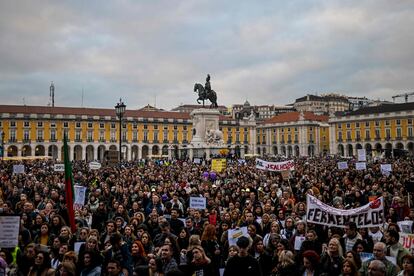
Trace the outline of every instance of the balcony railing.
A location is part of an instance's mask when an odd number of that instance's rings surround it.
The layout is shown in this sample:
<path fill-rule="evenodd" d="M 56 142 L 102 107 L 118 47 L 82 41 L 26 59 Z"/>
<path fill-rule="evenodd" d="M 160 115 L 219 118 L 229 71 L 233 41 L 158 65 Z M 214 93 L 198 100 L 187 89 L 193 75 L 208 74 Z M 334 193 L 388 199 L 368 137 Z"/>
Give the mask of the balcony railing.
<path fill-rule="evenodd" d="M 168 139 L 164 139 L 163 142 L 164 143 L 166 144 L 169 143 Z"/>
<path fill-rule="evenodd" d="M 9 143 L 13 143 L 17 142 L 16 138 L 11 138 L 7 141 L 9 141 Z"/>
<path fill-rule="evenodd" d="M 138 141 L 138 139 L 134 139 L 131 141 L 137 143 Z"/>
<path fill-rule="evenodd" d="M 342 138 L 338 138 L 338 142 L 343 142 L 343 139 Z"/>
<path fill-rule="evenodd" d="M 114 143 L 115 141 L 116 143 L 116 139 L 110 139 L 110 142 Z"/>
<path fill-rule="evenodd" d="M 38 138 L 37 137 L 36 142 L 44 142 L 44 139 L 42 138 Z"/>
<path fill-rule="evenodd" d="M 178 139 L 174 139 L 173 142 L 174 144 L 178 144 L 179 143 Z"/>
<path fill-rule="evenodd" d="M 101 139 L 100 137 L 99 142 L 106 142 L 106 139 L 102 138 Z"/>
<path fill-rule="evenodd" d="M 380 141 L 381 139 L 381 137 L 377 136 L 375 138 L 376 141 Z"/>
<path fill-rule="evenodd" d="M 82 139 L 75 139 L 75 142 L 82 142 Z"/>
<path fill-rule="evenodd" d="M 89 138 L 88 137 L 87 142 L 94 142 L 93 138 Z"/>
<path fill-rule="evenodd" d="M 50 138 L 50 142 L 57 142 L 57 139 L 55 138 Z"/>
<path fill-rule="evenodd" d="M 294 140 L 294 143 L 298 144 L 296 143 L 300 142 L 298 140 Z"/>
<path fill-rule="evenodd" d="M 23 143 L 31 143 L 31 140 L 29 139 L 23 139 Z"/>
<path fill-rule="evenodd" d="M 154 144 L 159 143 L 159 140 L 153 140 L 153 142 Z"/>

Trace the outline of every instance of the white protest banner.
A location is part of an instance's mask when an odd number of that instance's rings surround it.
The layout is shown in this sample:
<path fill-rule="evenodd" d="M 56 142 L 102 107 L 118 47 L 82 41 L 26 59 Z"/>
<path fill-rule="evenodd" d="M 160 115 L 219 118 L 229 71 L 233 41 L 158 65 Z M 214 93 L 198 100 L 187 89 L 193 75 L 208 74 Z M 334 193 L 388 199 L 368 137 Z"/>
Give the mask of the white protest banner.
<path fill-rule="evenodd" d="M 101 164 L 98 162 L 93 161 L 89 163 L 89 166 L 90 170 L 97 170 L 101 168 Z"/>
<path fill-rule="evenodd" d="M 236 245 L 237 241 L 240 237 L 244 236 L 249 238 L 247 227 L 246 226 L 244 227 L 233 229 L 229 229 L 228 232 L 228 238 L 229 246 Z"/>
<path fill-rule="evenodd" d="M 385 221 L 383 197 L 379 198 L 361 207 L 353 209 L 338 209 L 324 203 L 311 195 L 307 194 L 307 213 L 306 218 L 307 222 L 312 223 L 343 228 L 344 228 L 348 221 L 355 222 L 359 228 L 382 226 Z"/>
<path fill-rule="evenodd" d="M 80 206 L 84 206 L 85 202 L 86 194 L 86 187 L 77 185 L 75 185 L 74 188 L 75 198 L 74 205 Z"/>
<path fill-rule="evenodd" d="M 256 168 L 258 169 L 270 171 L 279 171 L 294 170 L 294 168 L 295 164 L 293 160 L 290 160 L 282 162 L 271 162 L 263 160 L 257 158 L 256 161 Z"/>
<path fill-rule="evenodd" d="M 341 161 L 343 162 L 339 162 L 337 163 L 338 167 L 339 170 L 343 170 L 348 169 L 348 163 L 345 161 Z"/>
<path fill-rule="evenodd" d="M 25 166 L 23 165 L 13 165 L 13 174 L 21 174 L 25 172 Z"/>
<path fill-rule="evenodd" d="M 190 197 L 190 208 L 199 209 L 206 209 L 206 198 L 204 197 Z"/>
<path fill-rule="evenodd" d="M 20 224 L 20 217 L 18 216 L 0 216 L 0 248 L 14 248 L 19 245 L 18 244 L 18 239 Z"/>
<path fill-rule="evenodd" d="M 57 172 L 64 172 L 65 169 L 64 164 L 54 164 L 54 171 Z"/>
<path fill-rule="evenodd" d="M 412 233 L 411 228 L 412 230 L 413 221 L 411 220 L 407 220 L 403 221 L 398 221 L 397 223 L 401 231 L 405 233 Z"/>
<path fill-rule="evenodd" d="M 366 162 L 356 162 L 355 165 L 356 170 L 366 170 Z"/>
<path fill-rule="evenodd" d="M 414 234 L 410 234 L 401 232 L 399 233 L 400 237 L 399 243 L 405 248 L 412 254 L 414 253 Z"/>
<path fill-rule="evenodd" d="M 201 159 L 199 158 L 194 158 L 193 161 L 194 164 L 201 164 Z"/>
<path fill-rule="evenodd" d="M 358 161 L 366 161 L 366 150 L 364 149 L 358 149 L 357 151 L 358 157 Z"/>
<path fill-rule="evenodd" d="M 392 168 L 391 164 L 382 164 L 380 165 L 381 173 L 385 175 L 389 175 L 390 173 L 391 171 L 392 173 Z"/>

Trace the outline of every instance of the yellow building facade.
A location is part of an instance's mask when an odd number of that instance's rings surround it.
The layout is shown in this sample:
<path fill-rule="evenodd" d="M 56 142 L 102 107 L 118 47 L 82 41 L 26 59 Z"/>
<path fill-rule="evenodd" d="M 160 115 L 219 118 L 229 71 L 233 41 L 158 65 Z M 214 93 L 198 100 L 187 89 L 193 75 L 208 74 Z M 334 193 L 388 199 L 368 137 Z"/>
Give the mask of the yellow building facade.
<path fill-rule="evenodd" d="M 119 120 L 116 116 L 115 110 L 109 109 L 27 106 L 20 106 L 0 105 L 0 132 L 4 132 L 4 156 L 49 156 L 55 159 L 62 159 L 63 136 L 65 132 L 69 140 L 70 160 L 103 160 L 105 152 L 109 150 L 119 151 Z M 134 160 L 155 157 L 183 158 L 190 157 L 190 152 L 189 144 L 192 138 L 192 122 L 189 113 L 158 111 L 127 110 L 123 118 L 121 132 L 123 160 Z M 240 156 L 254 151 L 254 146 L 251 142 L 252 134 L 255 130 L 255 126 L 247 122 L 234 120 L 230 117 L 220 116 L 219 126 L 223 134 L 223 140 L 228 147 L 235 155 Z"/>
<path fill-rule="evenodd" d="M 291 112 L 278 115 L 268 120 L 257 126 L 256 151 L 257 155 L 280 155 L 288 157 L 297 156 L 312 156 L 329 153 L 329 133 L 328 116 L 316 115 L 311 112 Z"/>
<path fill-rule="evenodd" d="M 365 149 L 368 156 L 377 156 L 384 155 L 388 156 L 414 153 L 414 137 L 413 133 L 414 103 L 405 103 L 403 104 L 391 104 L 369 107 L 346 113 L 333 115 L 329 117 L 330 129 L 330 153 L 337 154 L 343 156 L 357 156 L 357 149 Z"/>

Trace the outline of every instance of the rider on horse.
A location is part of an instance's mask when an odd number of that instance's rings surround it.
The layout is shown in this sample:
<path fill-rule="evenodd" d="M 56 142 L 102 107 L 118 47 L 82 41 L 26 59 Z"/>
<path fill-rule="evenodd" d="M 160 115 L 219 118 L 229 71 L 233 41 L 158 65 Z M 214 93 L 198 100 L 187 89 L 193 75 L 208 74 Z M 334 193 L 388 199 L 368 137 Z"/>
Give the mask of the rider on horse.
<path fill-rule="evenodd" d="M 206 79 L 206 83 L 204 88 L 205 98 L 208 98 L 210 94 L 211 90 L 210 79 L 210 75 L 208 74 Z"/>

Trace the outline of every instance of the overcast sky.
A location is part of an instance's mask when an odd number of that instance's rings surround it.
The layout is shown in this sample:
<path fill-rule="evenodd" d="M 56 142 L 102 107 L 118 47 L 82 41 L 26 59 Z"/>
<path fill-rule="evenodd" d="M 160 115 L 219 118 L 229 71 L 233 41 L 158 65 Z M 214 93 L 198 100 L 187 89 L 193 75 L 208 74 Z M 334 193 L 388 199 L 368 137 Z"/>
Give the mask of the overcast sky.
<path fill-rule="evenodd" d="M 239 0 L 149 1 L 140 0 L 98 1 L 0 1 L 0 104 L 48 105 L 49 99 L 49 87 L 52 80 L 55 84 L 55 105 L 60 106 L 81 106 L 83 93 L 83 106 L 112 108 L 121 96 L 130 110 L 149 104 L 168 110 L 182 103 L 193 104 L 196 98 L 193 88 L 195 82 L 205 83 L 207 73 L 211 74 L 211 87 L 218 93 L 218 104 L 229 105 L 249 100 L 251 104 L 287 104 L 306 94 L 337 92 L 348 95 L 392 100 L 391 95 L 414 90 L 414 0 L 398 0 L 346 1 L 340 0 L 318 1 L 243 1 Z"/>

